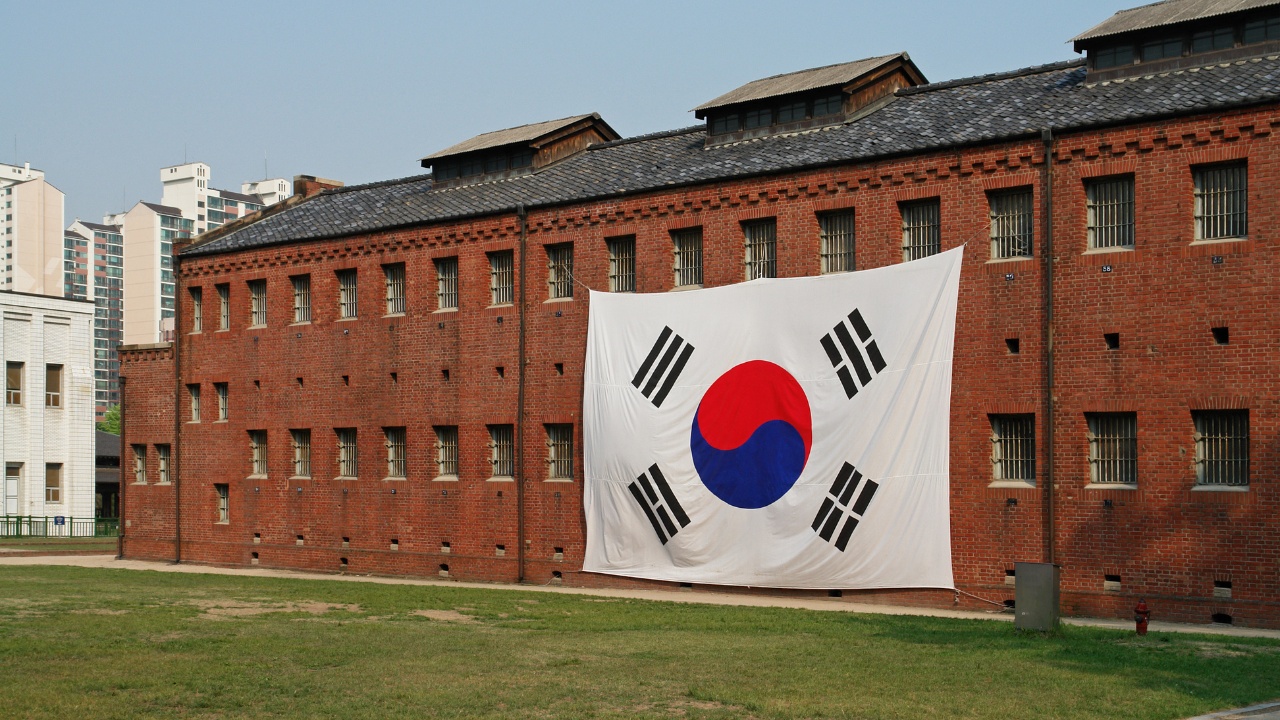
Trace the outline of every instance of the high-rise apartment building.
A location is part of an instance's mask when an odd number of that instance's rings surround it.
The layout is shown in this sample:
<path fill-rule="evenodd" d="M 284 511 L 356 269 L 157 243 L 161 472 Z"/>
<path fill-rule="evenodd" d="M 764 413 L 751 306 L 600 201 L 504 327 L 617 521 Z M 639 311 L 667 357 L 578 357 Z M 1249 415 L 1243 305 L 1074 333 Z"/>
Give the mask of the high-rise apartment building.
<path fill-rule="evenodd" d="M 95 415 L 100 419 L 111 406 L 119 404 L 118 370 L 119 366 L 116 349 L 123 341 L 124 294 L 123 289 L 123 228 L 116 224 L 101 224 L 75 220 L 67 231 L 91 239 L 93 257 L 90 278 L 92 295 L 95 305 L 93 332 Z"/>
<path fill-rule="evenodd" d="M 163 186 L 162 204 L 180 210 L 185 218 L 193 221 L 195 234 L 219 227 L 288 197 L 291 192 L 291 182 L 281 178 L 267 179 L 241 184 L 242 192 L 216 189 L 209 185 L 211 169 L 206 163 L 196 162 L 161 169 L 161 178 Z"/>
<path fill-rule="evenodd" d="M 72 297 L 65 287 L 71 283 L 65 273 L 63 228 L 64 194 L 46 181 L 42 171 L 31 168 L 29 164 L 21 166 L 0 164 L 0 237 L 4 238 L 4 257 L 2 289 L 19 292 Z"/>
<path fill-rule="evenodd" d="M 63 289 L 64 298 L 84 300 L 90 299 L 91 275 L 89 268 L 89 249 L 92 239 L 74 230 L 69 229 L 64 232 L 63 257 L 64 284 Z"/>
<path fill-rule="evenodd" d="M 123 215 L 124 311 L 124 342 L 129 344 L 154 342 L 171 338 L 175 305 L 172 250 L 174 240 L 189 238 L 194 234 L 195 221 L 184 217 L 181 208 L 145 202 L 140 202 Z"/>

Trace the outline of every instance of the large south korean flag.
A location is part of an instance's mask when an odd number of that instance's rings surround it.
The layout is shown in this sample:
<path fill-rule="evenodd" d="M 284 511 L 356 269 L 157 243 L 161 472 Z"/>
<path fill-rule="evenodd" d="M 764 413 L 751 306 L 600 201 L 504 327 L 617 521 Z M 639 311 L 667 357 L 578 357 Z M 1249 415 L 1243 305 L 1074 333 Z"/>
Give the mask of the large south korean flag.
<path fill-rule="evenodd" d="M 586 571 L 657 580 L 786 588 L 953 588 L 949 517 L 949 414 L 955 322 L 962 248 L 923 259 L 873 270 L 806 278 L 760 280 L 710 289 L 656 294 L 591 293 L 584 396 Z"/>

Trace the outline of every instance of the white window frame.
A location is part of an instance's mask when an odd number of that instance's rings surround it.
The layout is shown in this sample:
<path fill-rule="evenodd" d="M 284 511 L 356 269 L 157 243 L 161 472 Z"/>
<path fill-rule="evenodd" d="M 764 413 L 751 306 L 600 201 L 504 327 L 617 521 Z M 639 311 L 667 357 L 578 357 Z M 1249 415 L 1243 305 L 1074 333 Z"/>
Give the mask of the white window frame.
<path fill-rule="evenodd" d="M 1087 246 L 1089 250 L 1133 249 L 1135 245 L 1135 177 L 1130 174 L 1093 178 L 1085 180 L 1087 208 Z"/>
<path fill-rule="evenodd" d="M 1199 410 L 1192 412 L 1195 444 L 1196 486 L 1200 489 L 1245 489 L 1249 488 L 1250 458 L 1249 410 L 1221 410 L 1217 411 Z"/>
<path fill-rule="evenodd" d="M 230 300 L 229 295 L 230 285 L 224 283 L 215 286 L 219 296 L 219 331 L 226 331 L 230 329 Z"/>
<path fill-rule="evenodd" d="M 339 319 L 353 319 L 358 317 L 358 273 L 356 269 L 351 268 L 335 271 L 339 288 L 338 299 L 338 311 Z"/>
<path fill-rule="evenodd" d="M 741 222 L 744 246 L 744 272 L 746 280 L 777 277 L 777 223 L 775 217 Z"/>
<path fill-rule="evenodd" d="M 1248 168 L 1244 160 L 1227 163 L 1193 167 L 1195 241 L 1220 241 L 1245 239 L 1248 234 Z"/>
<path fill-rule="evenodd" d="M 547 435 L 547 480 L 552 481 L 573 481 L 573 424 L 547 424 L 545 427 Z"/>
<path fill-rule="evenodd" d="M 673 251 L 673 267 L 674 273 L 673 288 L 697 288 L 703 286 L 703 234 L 701 226 L 671 231 Z"/>
<path fill-rule="evenodd" d="M 459 435 L 457 426 L 437 426 L 433 428 L 436 434 L 436 446 L 437 454 L 436 461 L 438 478 L 457 479 L 459 470 L 458 466 L 459 458 Z"/>
<path fill-rule="evenodd" d="M 514 478 L 515 461 L 514 452 L 514 426 L 509 424 L 488 425 L 490 440 L 489 446 L 491 451 L 490 463 L 491 467 L 491 477 L 505 479 Z"/>
<path fill-rule="evenodd" d="M 1033 257 L 1035 232 L 1034 189 L 1030 186 L 988 192 L 987 197 L 988 201 L 991 245 L 991 259 L 1025 259 Z"/>
<path fill-rule="evenodd" d="M 632 235 L 606 238 L 606 244 L 609 260 L 609 292 L 629 292 L 634 293 L 636 289 L 636 237 Z"/>
<path fill-rule="evenodd" d="M 940 227 L 941 223 L 940 198 L 935 197 L 899 203 L 903 232 L 903 261 L 907 262 L 941 253 L 941 236 Z"/>
<path fill-rule="evenodd" d="M 268 435 L 266 430 L 262 429 L 248 431 L 250 446 L 251 476 L 264 478 L 268 476 Z"/>
<path fill-rule="evenodd" d="M 311 478 L 311 429 L 290 429 L 293 454 L 293 477 L 304 478 Z"/>
<path fill-rule="evenodd" d="M 310 323 L 312 319 L 312 308 L 310 280 L 312 276 L 308 274 L 290 277 L 293 291 L 293 324 Z"/>
<path fill-rule="evenodd" d="M 848 272 L 856 269 L 856 218 L 854 209 L 842 209 L 818 214 L 820 241 L 820 269 L 822 274 Z"/>
<path fill-rule="evenodd" d="M 992 479 L 994 483 L 1034 486 L 1036 482 L 1036 443 L 1034 414 L 990 414 L 989 418 L 991 426 L 992 458 Z"/>
<path fill-rule="evenodd" d="M 387 450 L 387 472 L 386 477 L 390 478 L 401 479 L 407 478 L 407 432 L 405 427 L 389 427 L 384 429 L 385 440 L 384 444 Z"/>
<path fill-rule="evenodd" d="M 503 250 L 487 253 L 490 265 L 490 278 L 491 306 L 510 305 L 514 303 L 514 286 L 515 282 L 514 265 L 514 250 Z"/>
<path fill-rule="evenodd" d="M 404 262 L 383 265 L 386 294 L 386 315 L 405 315 L 407 305 L 406 294 L 406 267 Z"/>
<path fill-rule="evenodd" d="M 1090 476 L 1091 485 L 1133 487 L 1138 484 L 1137 414 L 1132 412 L 1108 412 L 1104 413 L 1085 413 L 1088 429 Z"/>
<path fill-rule="evenodd" d="M 548 300 L 567 300 L 573 298 L 573 243 L 559 243 L 545 246 L 547 258 L 548 278 Z"/>
<path fill-rule="evenodd" d="M 358 436 L 356 428 L 335 428 L 338 446 L 338 477 L 351 478 L 358 478 Z"/>
<path fill-rule="evenodd" d="M 250 298 L 250 327 L 265 327 L 267 323 L 267 284 L 265 279 L 252 280 L 247 282 Z"/>
<path fill-rule="evenodd" d="M 459 268 L 458 257 L 439 258 L 434 261 L 437 277 L 437 311 L 457 310 L 459 306 Z"/>

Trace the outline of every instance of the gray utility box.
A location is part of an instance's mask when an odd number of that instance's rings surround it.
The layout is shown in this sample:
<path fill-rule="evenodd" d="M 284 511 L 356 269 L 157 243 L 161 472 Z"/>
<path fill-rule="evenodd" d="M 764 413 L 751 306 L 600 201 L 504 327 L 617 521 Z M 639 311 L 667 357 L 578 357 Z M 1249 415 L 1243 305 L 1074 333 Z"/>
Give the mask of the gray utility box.
<path fill-rule="evenodd" d="M 1024 630 L 1049 631 L 1057 628 L 1059 621 L 1060 593 L 1060 567 L 1054 564 L 1044 563 L 1016 562 L 1015 567 L 1016 586 L 1015 593 L 1015 627 Z"/>

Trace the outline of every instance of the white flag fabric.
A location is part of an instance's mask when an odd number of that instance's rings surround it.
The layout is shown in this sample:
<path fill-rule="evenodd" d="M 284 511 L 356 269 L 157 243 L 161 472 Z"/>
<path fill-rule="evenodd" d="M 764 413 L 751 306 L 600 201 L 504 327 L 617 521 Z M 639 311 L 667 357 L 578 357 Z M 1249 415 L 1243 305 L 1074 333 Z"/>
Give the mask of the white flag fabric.
<path fill-rule="evenodd" d="M 802 278 L 765 279 L 711 289 L 652 294 L 591 293 L 584 394 L 584 501 L 587 529 L 584 570 L 653 580 L 786 588 L 952 588 L 949 498 L 949 434 L 952 363 L 962 247 L 927 258 L 873 270 Z"/>

